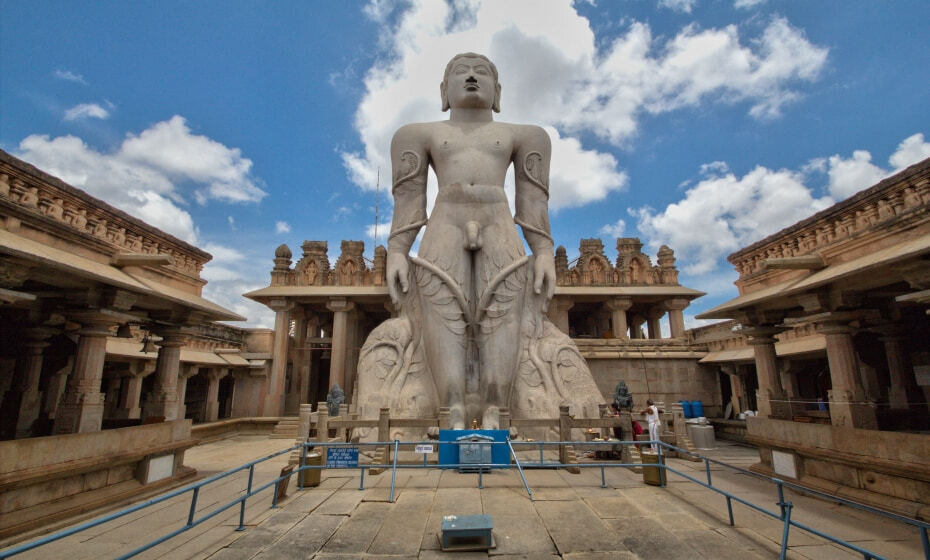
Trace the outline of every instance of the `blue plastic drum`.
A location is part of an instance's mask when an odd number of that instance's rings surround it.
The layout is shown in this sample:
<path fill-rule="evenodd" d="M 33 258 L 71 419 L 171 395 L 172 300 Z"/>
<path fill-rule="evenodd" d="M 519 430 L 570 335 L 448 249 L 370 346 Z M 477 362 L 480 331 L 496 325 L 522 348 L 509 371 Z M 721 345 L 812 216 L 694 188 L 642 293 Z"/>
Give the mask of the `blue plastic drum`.
<path fill-rule="evenodd" d="M 690 403 L 692 415 L 691 417 L 697 418 L 698 417 L 703 417 L 704 413 L 702 401 L 696 400 Z"/>
<path fill-rule="evenodd" d="M 682 406 L 685 419 L 694 418 L 693 413 L 692 403 L 685 400 L 680 401 Z"/>

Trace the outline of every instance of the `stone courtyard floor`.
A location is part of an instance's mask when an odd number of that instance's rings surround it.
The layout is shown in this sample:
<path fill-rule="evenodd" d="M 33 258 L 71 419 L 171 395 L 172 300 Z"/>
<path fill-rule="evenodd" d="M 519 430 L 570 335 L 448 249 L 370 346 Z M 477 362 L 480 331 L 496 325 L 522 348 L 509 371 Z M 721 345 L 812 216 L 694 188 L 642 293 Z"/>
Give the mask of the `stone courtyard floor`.
<path fill-rule="evenodd" d="M 734 502 L 735 528 L 729 525 L 724 497 L 672 474 L 667 489 L 644 485 L 641 474 L 620 468 L 606 470 L 607 488 L 601 488 L 600 469 L 588 469 L 576 474 L 552 470 L 526 470 L 535 501 L 529 500 L 516 470 L 483 475 L 484 489 L 477 489 L 477 475 L 435 470 L 398 470 L 395 503 L 388 503 L 391 472 L 365 476 L 365 490 L 359 491 L 359 471 L 324 471 L 321 486 L 297 492 L 294 483 L 278 509 L 270 509 L 270 489 L 250 500 L 246 514 L 247 531 L 237 533 L 238 506 L 138 556 L 147 559 L 260 560 L 310 558 L 317 560 L 478 558 L 513 559 L 740 559 L 777 558 L 782 528 L 781 523 Z M 15 558 L 99 559 L 116 557 L 185 524 L 189 508 L 188 494 L 21 555 Z M 788 492 L 786 497 L 795 504 L 792 518 L 890 558 L 912 559 L 922 557 L 917 530 L 865 512 Z M 258 436 L 241 436 L 189 449 L 185 462 L 206 477 L 285 448 L 289 442 Z M 437 535 L 444 515 L 490 514 L 497 547 L 489 552 L 441 552 Z M 769 510 L 777 510 L 775 487 L 748 475 L 713 467 L 714 484 Z M 788 558 L 825 560 L 862 557 L 793 527 Z M 202 489 L 198 504 L 198 517 L 239 496 L 246 485 L 244 472 Z M 706 455 L 746 468 L 759 459 L 754 449 L 718 441 L 719 447 Z M 288 460 L 286 454 L 256 467 L 256 485 L 271 480 Z M 705 478 L 704 464 L 670 458 L 670 465 L 699 479 Z"/>

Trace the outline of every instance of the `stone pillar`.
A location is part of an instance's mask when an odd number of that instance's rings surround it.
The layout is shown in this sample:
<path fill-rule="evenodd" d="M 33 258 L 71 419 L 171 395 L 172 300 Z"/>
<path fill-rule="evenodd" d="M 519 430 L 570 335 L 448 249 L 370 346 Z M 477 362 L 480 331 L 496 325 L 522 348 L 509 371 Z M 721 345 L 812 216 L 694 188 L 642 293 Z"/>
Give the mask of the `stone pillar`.
<path fill-rule="evenodd" d="M 327 304 L 327 308 L 334 313 L 329 385 L 331 389 L 334 385 L 338 385 L 345 391 L 346 382 L 345 375 L 345 368 L 347 348 L 348 322 L 348 313 L 354 307 L 354 303 L 350 302 L 343 298 L 330 300 Z"/>
<path fill-rule="evenodd" d="M 630 333 L 631 339 L 643 339 L 642 325 L 646 320 L 641 316 L 637 315 L 632 318 L 630 322 Z"/>
<path fill-rule="evenodd" d="M 178 375 L 177 396 L 177 419 L 182 420 L 186 418 L 186 403 L 185 405 L 187 384 L 189 379 L 197 374 L 200 368 L 198 364 L 182 364 Z"/>
<path fill-rule="evenodd" d="M 744 407 L 746 404 L 742 395 L 744 391 L 743 386 L 742 378 L 737 372 L 737 368 L 733 365 L 728 364 L 720 366 L 720 371 L 728 376 L 731 388 L 731 394 L 730 401 L 732 405 L 734 419 L 740 413 L 744 411 Z"/>
<path fill-rule="evenodd" d="M 307 349 L 308 315 L 301 309 L 295 320 L 295 330 L 292 371 L 292 377 L 290 390 L 285 396 L 284 415 L 292 416 L 299 413 L 299 406 L 306 398 L 306 392 L 309 370 L 307 357 L 309 353 Z"/>
<path fill-rule="evenodd" d="M 685 338 L 685 327 L 683 315 L 683 310 L 689 306 L 690 302 L 687 298 L 674 298 L 664 302 L 665 309 L 668 310 L 669 316 L 670 334 L 671 338 Z"/>
<path fill-rule="evenodd" d="M 607 308 L 611 311 L 611 319 L 614 338 L 629 340 L 629 329 L 627 321 L 627 311 L 631 308 L 632 304 L 631 298 L 622 297 L 609 300 L 606 304 Z"/>
<path fill-rule="evenodd" d="M 758 382 L 757 399 L 757 405 L 760 417 L 783 418 L 790 418 L 790 410 L 778 371 L 774 335 L 782 330 L 773 326 L 745 327 L 742 331 L 749 337 L 748 342 L 753 348 Z"/>
<path fill-rule="evenodd" d="M 229 374 L 229 368 L 211 368 L 208 372 L 208 377 L 209 381 L 205 405 L 205 422 L 214 422 L 218 420 L 219 412 L 219 408 L 218 393 L 220 380 Z"/>
<path fill-rule="evenodd" d="M 884 345 L 890 380 L 890 386 L 888 390 L 889 405 L 891 409 L 908 409 L 913 402 L 918 401 L 918 389 L 905 345 L 905 339 L 903 331 L 899 329 L 889 330 L 881 339 Z"/>
<path fill-rule="evenodd" d="M 49 419 L 55 419 L 59 403 L 69 376 L 73 369 L 74 359 L 72 355 L 65 367 L 53 373 L 49 379 L 47 388 L 43 396 L 42 417 Z"/>
<path fill-rule="evenodd" d="M 548 314 L 550 321 L 566 335 L 570 335 L 569 311 L 574 305 L 573 301 L 560 297 L 554 297 L 549 304 Z"/>
<path fill-rule="evenodd" d="M 282 412 L 286 374 L 287 368 L 290 314 L 292 304 L 284 300 L 273 300 L 269 306 L 276 312 L 275 319 L 274 336 L 271 371 L 262 412 L 263 416 L 280 416 Z"/>
<path fill-rule="evenodd" d="M 25 353 L 20 374 L 18 412 L 15 438 L 29 437 L 32 433 L 32 424 L 39 417 L 42 399 L 42 393 L 38 390 L 42 371 L 44 349 L 49 346 L 47 339 L 53 334 L 51 330 L 42 328 L 26 329 L 25 336 L 26 340 L 24 349 Z"/>
<path fill-rule="evenodd" d="M 104 396 L 101 392 L 102 377 L 106 354 L 106 342 L 110 332 L 109 328 L 115 323 L 101 321 L 85 320 L 83 328 L 78 331 L 79 337 L 73 370 L 58 408 L 54 425 L 54 435 L 97 431 L 101 429 L 104 404 Z"/>
<path fill-rule="evenodd" d="M 141 412 L 140 401 L 142 385 L 144 377 L 155 371 L 156 362 L 147 360 L 145 361 L 135 361 L 130 363 L 128 375 L 123 378 L 122 383 L 124 387 L 121 391 L 119 401 L 114 412 L 115 418 L 136 419 L 141 418 Z"/>
<path fill-rule="evenodd" d="M 845 321 L 818 323 L 818 330 L 825 335 L 827 355 L 831 377 L 832 389 L 829 393 L 831 421 L 832 425 L 866 429 L 877 429 L 877 420 L 874 405 L 865 401 L 865 395 L 860 376 L 858 359 L 854 346 L 852 330 Z"/>
<path fill-rule="evenodd" d="M 662 337 L 660 321 L 665 312 L 663 309 L 651 309 L 646 316 L 647 322 L 648 339 L 661 339 Z"/>
<path fill-rule="evenodd" d="M 180 331 L 173 330 L 158 333 L 163 339 L 157 343 L 159 347 L 156 365 L 154 387 L 147 397 L 143 407 L 143 418 L 161 417 L 166 421 L 172 421 L 177 419 L 178 409 L 178 380 L 180 368 L 180 361 L 181 347 L 186 341 L 186 336 Z"/>
<path fill-rule="evenodd" d="M 105 369 L 104 384 L 106 388 L 104 395 L 104 412 L 103 417 L 106 419 L 115 417 L 115 414 L 118 404 L 122 382 L 121 377 L 118 372 L 109 372 Z"/>

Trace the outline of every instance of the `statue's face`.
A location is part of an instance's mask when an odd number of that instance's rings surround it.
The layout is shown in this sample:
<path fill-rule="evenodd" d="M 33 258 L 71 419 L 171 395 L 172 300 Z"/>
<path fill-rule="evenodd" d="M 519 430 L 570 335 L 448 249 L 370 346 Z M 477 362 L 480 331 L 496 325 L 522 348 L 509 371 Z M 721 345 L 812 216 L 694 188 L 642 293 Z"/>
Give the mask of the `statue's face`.
<path fill-rule="evenodd" d="M 448 105 L 455 108 L 468 108 L 491 109 L 494 105 L 495 99 L 500 89 L 490 65 L 486 60 L 474 57 L 459 57 L 454 63 L 447 79 L 443 84 Z"/>

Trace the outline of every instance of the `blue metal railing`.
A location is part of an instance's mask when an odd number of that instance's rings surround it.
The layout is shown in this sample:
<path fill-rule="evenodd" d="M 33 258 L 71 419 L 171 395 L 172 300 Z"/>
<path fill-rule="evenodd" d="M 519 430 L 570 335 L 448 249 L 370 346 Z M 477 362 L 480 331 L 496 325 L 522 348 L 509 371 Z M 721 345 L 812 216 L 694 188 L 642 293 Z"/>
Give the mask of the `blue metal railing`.
<path fill-rule="evenodd" d="M 603 442 L 559 441 L 531 442 L 509 440 L 503 441 L 481 441 L 479 445 L 507 445 L 510 457 L 508 463 L 427 464 L 425 452 L 423 463 L 398 463 L 400 446 L 409 447 L 418 444 L 443 445 L 458 445 L 475 443 L 458 441 L 403 441 L 352 443 L 330 442 L 309 442 L 293 446 L 182 488 L 111 514 L 0 552 L 0 560 L 37 548 L 187 493 L 191 494 L 189 513 L 183 526 L 118 557 L 122 559 L 133 557 L 191 529 L 238 504 L 240 508 L 238 531 L 245 531 L 245 510 L 247 500 L 268 488 L 274 487 L 271 507 L 276 509 L 279 484 L 297 474 L 297 490 L 303 490 L 303 472 L 316 469 L 360 469 L 359 491 L 364 489 L 364 470 L 369 469 L 391 469 L 390 503 L 394 501 L 397 469 L 468 468 L 477 470 L 479 488 L 483 488 L 483 474 L 486 469 L 516 467 L 529 499 L 533 501 L 533 494 L 524 472 L 524 467 L 573 468 L 599 468 L 601 472 L 601 486 L 606 487 L 606 468 L 637 467 L 658 469 L 659 487 L 666 487 L 668 471 L 726 497 L 730 526 L 735 524 L 732 502 L 735 501 L 783 523 L 780 559 L 786 559 L 790 529 L 796 527 L 863 555 L 865 559 L 887 560 L 883 556 L 835 537 L 792 519 L 793 504 L 785 499 L 784 488 L 812 495 L 916 527 L 919 532 L 925 560 L 930 560 L 929 524 L 757 473 L 697 454 L 660 441 L 607 441 Z M 655 444 L 658 456 L 656 464 L 605 462 L 562 463 L 558 461 L 545 461 L 543 449 L 547 446 L 626 446 L 632 445 L 647 446 Z M 776 485 L 779 511 L 771 511 L 713 485 L 711 463 Z M 342 466 L 306 464 L 307 452 L 314 447 L 329 448 L 357 448 L 364 447 L 391 448 L 393 459 L 389 464 L 363 463 Z M 247 469 L 248 479 L 244 494 L 197 518 L 196 511 L 200 488 Z M 301 459 L 297 469 L 279 476 L 253 489 L 255 465 L 299 449 Z M 663 464 L 663 449 L 697 457 L 704 462 L 706 482 Z M 515 446 L 539 447 L 539 462 L 520 461 Z"/>

